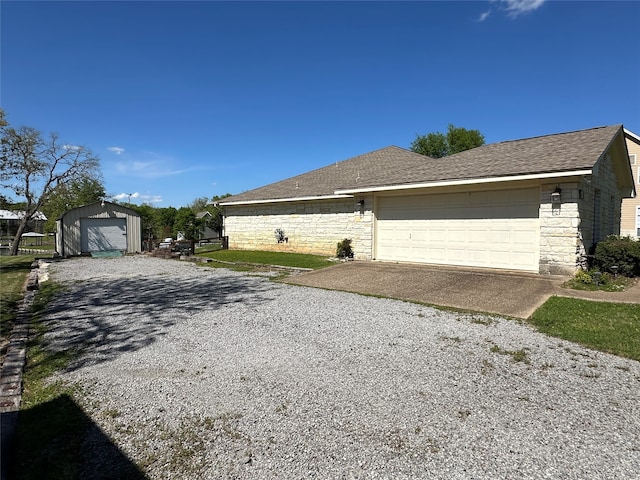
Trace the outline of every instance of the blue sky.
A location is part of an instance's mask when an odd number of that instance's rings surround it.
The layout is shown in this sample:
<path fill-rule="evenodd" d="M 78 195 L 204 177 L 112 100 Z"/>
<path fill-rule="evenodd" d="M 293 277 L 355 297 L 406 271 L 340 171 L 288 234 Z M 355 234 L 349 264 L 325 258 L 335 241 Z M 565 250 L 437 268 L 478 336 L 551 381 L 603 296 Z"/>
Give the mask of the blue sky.
<path fill-rule="evenodd" d="M 106 191 L 115 198 L 162 207 L 187 205 L 197 198 L 241 192 L 390 145 L 408 148 L 418 133 L 445 132 L 448 124 L 481 131 L 488 143 L 616 124 L 640 134 L 640 34 L 640 2 L 515 0 L 427 2 L 169 2 L 97 2 L 1 1 L 1 54 L 0 103 L 12 125 L 30 125 L 45 133 L 57 132 L 66 143 L 87 146 L 100 157 Z"/>

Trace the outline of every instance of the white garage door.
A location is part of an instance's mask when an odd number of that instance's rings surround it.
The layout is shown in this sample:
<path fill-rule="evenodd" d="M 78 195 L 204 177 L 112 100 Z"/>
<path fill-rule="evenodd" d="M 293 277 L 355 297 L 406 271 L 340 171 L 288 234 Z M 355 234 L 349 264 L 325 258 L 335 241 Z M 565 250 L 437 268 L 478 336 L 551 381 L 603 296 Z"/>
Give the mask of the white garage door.
<path fill-rule="evenodd" d="M 511 190 L 394 197 L 381 197 L 378 204 L 376 228 L 376 258 L 380 260 L 413 262 L 538 271 L 539 267 L 539 189 L 534 189 Z"/>
<path fill-rule="evenodd" d="M 84 253 L 90 252 L 113 251 L 117 250 L 126 251 L 127 247 L 126 230 L 126 218 L 99 218 L 97 219 L 81 219 L 82 251 Z"/>

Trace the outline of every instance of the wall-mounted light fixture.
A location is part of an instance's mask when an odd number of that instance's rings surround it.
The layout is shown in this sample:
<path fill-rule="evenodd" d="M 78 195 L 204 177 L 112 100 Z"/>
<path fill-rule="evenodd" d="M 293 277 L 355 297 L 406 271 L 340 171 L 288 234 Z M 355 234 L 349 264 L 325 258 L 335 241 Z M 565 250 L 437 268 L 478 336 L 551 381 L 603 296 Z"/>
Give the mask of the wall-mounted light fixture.
<path fill-rule="evenodd" d="M 561 190 L 557 185 L 556 187 L 552 193 L 551 192 L 551 197 L 552 203 L 560 203 L 561 201 Z"/>
<path fill-rule="evenodd" d="M 364 199 L 359 199 L 361 200 L 358 200 L 357 204 L 359 208 L 363 208 L 365 203 Z"/>
<path fill-rule="evenodd" d="M 105 206 L 105 202 L 103 198 L 101 202 L 101 207 L 104 208 Z"/>

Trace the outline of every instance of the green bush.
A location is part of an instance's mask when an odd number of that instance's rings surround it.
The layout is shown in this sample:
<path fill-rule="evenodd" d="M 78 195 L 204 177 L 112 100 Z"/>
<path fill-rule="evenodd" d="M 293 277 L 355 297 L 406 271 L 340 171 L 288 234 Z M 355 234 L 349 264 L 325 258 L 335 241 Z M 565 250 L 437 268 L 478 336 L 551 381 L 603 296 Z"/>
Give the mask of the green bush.
<path fill-rule="evenodd" d="M 574 278 L 575 281 L 581 283 L 586 284 L 590 284 L 594 283 L 593 277 L 589 271 L 584 270 L 580 269 L 575 273 Z"/>
<path fill-rule="evenodd" d="M 593 262 L 595 267 L 599 269 L 603 272 L 613 272 L 612 267 L 617 266 L 619 274 L 629 277 L 640 276 L 640 241 L 635 241 L 628 237 L 610 236 L 605 240 L 600 242 L 596 245 Z"/>
<path fill-rule="evenodd" d="M 336 256 L 339 258 L 353 258 L 354 254 L 351 245 L 352 240 L 344 238 L 341 242 L 338 242 L 336 252 Z"/>

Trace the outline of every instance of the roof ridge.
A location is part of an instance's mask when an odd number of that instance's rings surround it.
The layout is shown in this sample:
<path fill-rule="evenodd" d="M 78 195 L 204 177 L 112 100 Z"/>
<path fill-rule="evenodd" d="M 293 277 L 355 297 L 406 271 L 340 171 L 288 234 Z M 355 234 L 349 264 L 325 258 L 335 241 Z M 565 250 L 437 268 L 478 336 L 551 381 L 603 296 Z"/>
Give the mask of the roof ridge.
<path fill-rule="evenodd" d="M 502 144 L 516 142 L 520 142 L 524 141 L 556 136 L 573 134 L 578 133 L 592 131 L 609 128 L 619 128 L 623 126 L 620 123 L 615 125 L 605 125 L 597 127 L 588 128 L 576 130 L 565 132 L 559 132 L 517 139 L 499 141 L 484 145 L 483 146 L 497 145 Z"/>

